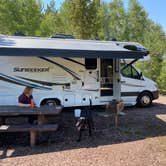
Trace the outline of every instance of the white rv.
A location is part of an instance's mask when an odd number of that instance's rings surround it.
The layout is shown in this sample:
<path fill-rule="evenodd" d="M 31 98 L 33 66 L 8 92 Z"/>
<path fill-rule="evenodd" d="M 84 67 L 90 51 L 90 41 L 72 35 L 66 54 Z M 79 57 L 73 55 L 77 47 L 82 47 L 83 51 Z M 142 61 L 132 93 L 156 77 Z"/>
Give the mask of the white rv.
<path fill-rule="evenodd" d="M 106 42 L 85 40 L 65 39 L 36 38 L 24 37 L 0 36 L 0 105 L 17 105 L 17 101 L 18 97 L 22 92 L 25 86 L 29 86 L 34 88 L 34 98 L 37 105 L 63 105 L 64 107 L 83 106 L 89 105 L 89 99 L 92 99 L 92 105 L 103 105 L 114 99 L 118 99 L 118 94 L 123 99 L 126 105 L 134 105 L 138 103 L 143 106 L 147 106 L 151 104 L 152 100 L 158 98 L 158 92 L 155 83 L 142 75 L 141 73 L 130 64 L 122 64 L 120 77 L 120 59 L 138 59 L 147 55 L 148 53 L 144 47 L 137 43 Z M 134 49 L 128 48 L 134 45 Z"/>

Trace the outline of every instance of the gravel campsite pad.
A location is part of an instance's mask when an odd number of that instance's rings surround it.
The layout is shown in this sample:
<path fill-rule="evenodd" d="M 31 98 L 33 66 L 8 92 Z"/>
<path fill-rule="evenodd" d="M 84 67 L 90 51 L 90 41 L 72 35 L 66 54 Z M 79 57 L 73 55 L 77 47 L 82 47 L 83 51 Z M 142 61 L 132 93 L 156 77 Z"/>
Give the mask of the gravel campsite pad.
<path fill-rule="evenodd" d="M 128 166 L 166 166 L 166 97 L 161 96 L 158 100 L 154 101 L 153 106 L 146 108 L 128 107 L 123 111 L 127 114 L 119 117 L 119 125 L 118 130 L 114 128 L 113 118 L 111 114 L 104 112 L 104 108 L 101 107 L 93 108 L 94 127 L 93 136 L 89 138 L 87 130 L 83 132 L 82 138 L 82 142 L 76 142 L 77 136 L 75 125 L 75 121 L 72 110 L 64 110 L 61 115 L 55 119 L 50 118 L 50 121 L 58 121 L 60 124 L 59 130 L 54 133 L 43 133 L 38 144 L 35 148 L 30 148 L 28 144 L 29 140 L 28 133 L 0 133 L 0 166 L 41 166 L 45 165 L 54 166 L 58 165 L 75 166 L 75 165 L 82 166 L 86 165 L 89 166 Z M 26 119 L 20 119 L 21 122 Z"/>

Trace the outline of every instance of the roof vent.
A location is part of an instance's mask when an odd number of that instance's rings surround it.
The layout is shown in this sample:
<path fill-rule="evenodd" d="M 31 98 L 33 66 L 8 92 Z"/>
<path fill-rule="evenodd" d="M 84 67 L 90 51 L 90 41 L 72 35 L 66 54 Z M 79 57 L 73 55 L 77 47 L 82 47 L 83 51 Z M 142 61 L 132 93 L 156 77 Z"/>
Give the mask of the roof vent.
<path fill-rule="evenodd" d="M 140 47 L 135 45 L 125 45 L 124 48 L 132 51 L 136 51 L 145 52 L 145 53 L 147 56 L 150 52 L 146 49 L 144 47 Z"/>
<path fill-rule="evenodd" d="M 68 39 L 74 39 L 76 38 L 72 35 L 68 34 L 54 34 L 56 35 L 52 35 L 51 38 L 55 38 Z"/>
<path fill-rule="evenodd" d="M 132 51 L 137 51 L 137 49 L 138 51 L 137 46 L 133 45 L 125 45 L 124 48 Z"/>
<path fill-rule="evenodd" d="M 14 36 L 27 36 L 22 32 L 18 32 L 20 31 L 16 32 L 15 31 Z"/>

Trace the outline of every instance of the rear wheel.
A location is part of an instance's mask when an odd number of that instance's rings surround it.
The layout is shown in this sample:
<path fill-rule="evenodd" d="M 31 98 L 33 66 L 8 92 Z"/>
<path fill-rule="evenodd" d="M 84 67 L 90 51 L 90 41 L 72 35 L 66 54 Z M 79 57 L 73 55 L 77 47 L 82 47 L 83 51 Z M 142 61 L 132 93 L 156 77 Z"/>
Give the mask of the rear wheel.
<path fill-rule="evenodd" d="M 45 103 L 45 105 L 50 106 L 57 106 L 58 105 L 55 100 L 47 100 Z"/>
<path fill-rule="evenodd" d="M 148 92 L 144 92 L 142 93 L 138 96 L 137 103 L 140 107 L 149 107 L 152 103 L 152 95 Z"/>
<path fill-rule="evenodd" d="M 61 104 L 60 100 L 56 99 L 44 99 L 41 103 L 41 105 L 54 106 L 60 106 Z"/>

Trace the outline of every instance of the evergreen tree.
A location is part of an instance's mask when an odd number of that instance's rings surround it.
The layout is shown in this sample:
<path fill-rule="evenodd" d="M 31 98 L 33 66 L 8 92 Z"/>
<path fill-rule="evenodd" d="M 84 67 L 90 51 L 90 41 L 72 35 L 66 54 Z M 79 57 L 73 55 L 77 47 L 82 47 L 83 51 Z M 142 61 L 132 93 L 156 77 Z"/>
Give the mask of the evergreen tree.
<path fill-rule="evenodd" d="M 143 42 L 143 38 L 144 34 L 148 29 L 147 28 L 148 19 L 148 15 L 144 9 L 139 3 L 137 0 L 129 0 L 129 6 L 127 15 L 127 19 L 126 38 L 131 41 Z"/>
<path fill-rule="evenodd" d="M 99 3 L 94 4 L 96 5 L 96 9 L 97 13 L 96 12 L 95 20 L 93 28 L 92 37 L 93 39 L 108 40 L 109 38 L 110 33 L 109 28 L 110 13 L 109 12 L 109 5 L 107 3 L 103 2 Z"/>
<path fill-rule="evenodd" d="M 20 31 L 28 35 L 35 35 L 36 30 L 39 28 L 41 17 L 41 1 L 37 0 L 11 0 L 5 1 L 7 0 L 1 0 L 0 3 L 0 21 L 1 27 L 5 27 L 5 31 L 9 33 L 9 34 L 13 34 L 17 31 Z"/>
<path fill-rule="evenodd" d="M 69 20 L 71 30 L 76 37 L 79 38 L 83 39 L 87 39 L 91 38 L 95 24 L 95 20 L 97 11 L 95 4 L 96 4 L 96 1 L 86 0 L 83 1 L 79 0 L 66 0 L 65 3 L 65 7 L 67 7 L 68 11 L 66 11 L 68 15 L 67 17 L 70 21 Z"/>
<path fill-rule="evenodd" d="M 70 9 L 71 4 L 70 4 L 69 0 L 65 0 L 62 4 L 60 8 L 60 13 L 59 13 L 61 21 L 62 21 L 63 29 L 64 33 L 74 35 L 74 32 L 71 19 L 70 18 L 70 12 L 71 14 Z"/>
<path fill-rule="evenodd" d="M 166 56 L 165 54 L 162 64 L 161 73 L 159 77 L 159 87 L 164 94 L 166 94 Z"/>
<path fill-rule="evenodd" d="M 150 60 L 147 60 L 149 61 L 143 63 L 139 63 L 138 67 L 143 71 L 145 75 L 157 82 L 160 83 L 158 78 L 160 74 L 162 61 L 163 60 L 163 56 L 166 50 L 166 44 L 165 46 L 166 40 L 166 38 L 161 26 L 157 24 L 152 21 L 149 20 L 148 25 L 148 30 L 144 35 L 143 44 L 150 52 Z"/>
<path fill-rule="evenodd" d="M 111 38 L 116 38 L 118 40 L 124 40 L 126 39 L 125 35 L 126 27 L 126 15 L 123 2 L 122 0 L 113 0 L 110 4 L 110 18 L 109 22 L 110 20 L 109 26 L 110 34 Z"/>
<path fill-rule="evenodd" d="M 40 29 L 38 31 L 38 35 L 41 36 L 49 36 L 53 35 L 57 33 L 61 33 L 64 32 L 63 29 L 62 22 L 58 12 L 56 9 L 55 5 L 55 1 L 53 0 L 49 3 L 51 4 L 48 4 L 46 9 L 43 14 L 42 20 L 40 25 Z"/>

